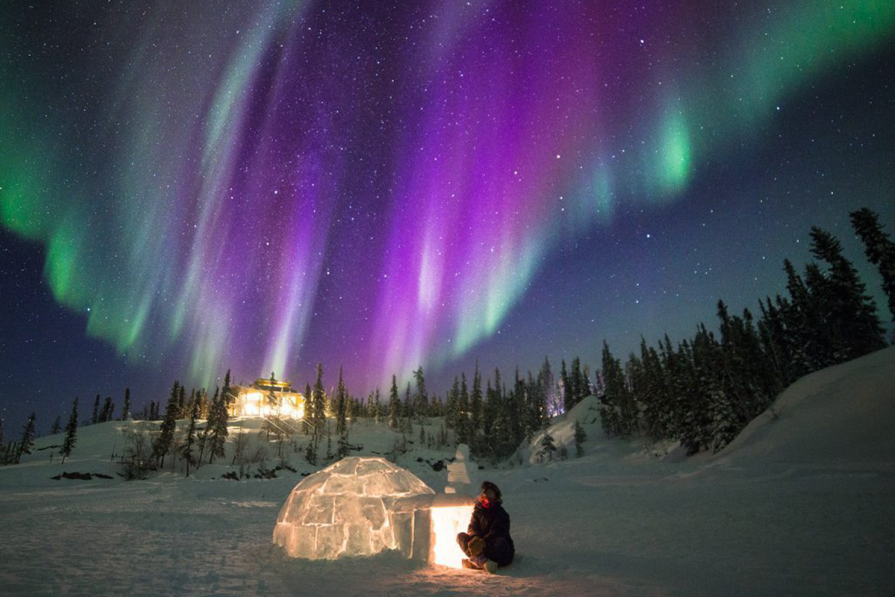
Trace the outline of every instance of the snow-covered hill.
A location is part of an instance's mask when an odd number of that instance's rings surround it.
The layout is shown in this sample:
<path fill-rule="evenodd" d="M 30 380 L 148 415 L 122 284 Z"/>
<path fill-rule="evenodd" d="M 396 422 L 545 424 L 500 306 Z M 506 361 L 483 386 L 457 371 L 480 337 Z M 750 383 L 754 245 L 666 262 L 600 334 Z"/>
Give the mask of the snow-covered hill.
<path fill-rule="evenodd" d="M 496 576 L 424 565 L 391 554 L 330 562 L 293 560 L 272 544 L 271 535 L 280 505 L 303 474 L 314 470 L 296 454 L 290 460 L 298 472 L 279 470 L 277 479 L 221 480 L 231 466 L 232 443 L 224 464 L 202 467 L 194 477 L 168 471 L 145 481 L 122 481 L 112 460 L 132 423 L 108 423 L 80 429 L 75 453 L 64 465 L 50 455 L 60 438 L 39 438 L 34 454 L 19 465 L 0 468 L 0 592 L 4 595 L 162 595 L 287 595 L 324 593 L 334 595 L 827 595 L 888 595 L 895 579 L 891 564 L 895 551 L 895 398 L 892 381 L 895 348 L 891 348 L 805 377 L 782 394 L 769 414 L 756 420 L 723 453 L 698 461 L 671 462 L 649 457 L 640 443 L 605 439 L 596 421 L 593 401 L 586 401 L 550 429 L 558 443 L 571 446 L 569 460 L 488 468 L 477 472 L 502 487 L 519 558 Z M 446 473 L 430 466 L 452 452 L 420 447 L 417 428 L 406 453 L 396 459 L 439 492 L 446 482 Z M 361 454 L 390 452 L 399 436 L 382 425 L 362 421 L 352 428 L 351 443 L 364 445 Z M 588 432 L 584 456 L 576 459 L 570 433 L 576 419 Z M 83 481 L 50 479 L 63 471 L 98 472 L 114 478 Z M 235 422 L 231 435 L 241 426 L 263 448 L 256 421 Z"/>
<path fill-rule="evenodd" d="M 767 462 L 800 464 L 857 466 L 892 463 L 895 459 L 895 347 L 890 347 L 851 362 L 831 367 L 803 377 L 782 393 L 768 411 L 750 423 L 717 459 L 721 462 L 762 464 Z"/>

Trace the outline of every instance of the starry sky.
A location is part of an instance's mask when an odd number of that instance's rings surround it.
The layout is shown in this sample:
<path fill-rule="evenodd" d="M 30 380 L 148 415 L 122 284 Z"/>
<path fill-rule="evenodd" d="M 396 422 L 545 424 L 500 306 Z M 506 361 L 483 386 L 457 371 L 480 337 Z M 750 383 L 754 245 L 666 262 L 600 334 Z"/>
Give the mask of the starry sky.
<path fill-rule="evenodd" d="M 895 230 L 895 5 L 890 0 L 739 2 L 578 1 L 569 0 L 182 2 L 11 2 L 0 5 L 0 410 L 10 434 L 33 409 L 43 430 L 75 397 L 120 396 L 129 385 L 137 405 L 164 398 L 174 378 L 194 387 L 217 385 L 228 367 L 244 382 L 274 372 L 303 386 L 320 360 L 331 386 L 341 364 L 349 390 L 361 395 L 423 365 L 430 388 L 442 394 L 453 375 L 473 368 L 536 369 L 548 354 L 555 365 L 576 355 L 595 369 L 604 338 L 619 356 L 667 332 L 674 340 L 688 337 L 700 320 L 712 324 L 719 297 L 738 311 L 784 288 L 783 257 L 806 263 L 810 225 L 820 225 L 838 236 L 884 310 L 879 280 L 849 228 L 848 212 L 867 205 Z"/>

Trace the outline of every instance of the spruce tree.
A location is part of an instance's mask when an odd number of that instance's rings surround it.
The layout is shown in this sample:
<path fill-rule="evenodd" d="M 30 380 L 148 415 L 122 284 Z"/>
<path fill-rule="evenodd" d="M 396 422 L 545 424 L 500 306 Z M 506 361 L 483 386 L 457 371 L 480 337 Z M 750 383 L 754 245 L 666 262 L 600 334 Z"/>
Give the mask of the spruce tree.
<path fill-rule="evenodd" d="M 882 287 L 887 297 L 889 310 L 895 321 L 895 242 L 891 241 L 888 233 L 884 232 L 879 222 L 877 214 L 866 207 L 850 214 L 853 227 L 865 246 L 865 253 L 869 262 L 877 266 L 882 279 Z"/>
<path fill-rule="evenodd" d="M 231 371 L 228 369 L 226 373 L 223 385 L 220 394 L 222 404 L 225 412 L 229 415 L 229 408 L 234 397 L 231 394 Z"/>
<path fill-rule="evenodd" d="M 313 414 L 314 418 L 313 423 L 315 441 L 319 442 L 325 429 L 326 421 L 326 395 L 324 389 L 322 380 L 323 372 L 322 363 L 318 363 L 316 369 L 316 379 L 313 391 L 313 399 L 314 403 Z"/>
<path fill-rule="evenodd" d="M 546 460 L 552 460 L 557 450 L 552 435 L 546 431 L 540 443 L 540 447 L 538 453 L 539 460 L 543 461 Z"/>
<path fill-rule="evenodd" d="M 113 404 L 111 396 L 107 396 L 103 404 L 102 408 L 100 412 L 98 421 L 101 423 L 111 420 L 111 416 L 114 409 L 114 404 Z"/>
<path fill-rule="evenodd" d="M 542 379 L 542 383 L 544 390 L 548 416 L 559 412 L 557 401 L 555 380 L 549 360 L 549 357 L 545 355 L 545 359 L 540 371 L 540 375 Z"/>
<path fill-rule="evenodd" d="M 471 437 L 469 417 L 470 403 L 466 378 L 465 373 L 461 373 L 461 382 L 458 403 L 458 411 L 457 428 L 458 442 L 468 445 L 471 441 Z"/>
<path fill-rule="evenodd" d="M 72 404 L 72 408 L 68 422 L 65 431 L 65 435 L 60 453 L 62 457 L 62 461 L 64 464 L 66 458 L 70 456 L 75 445 L 78 425 L 78 413 L 77 408 L 78 402 L 78 398 L 75 398 Z"/>
<path fill-rule="evenodd" d="M 576 420 L 574 426 L 574 439 L 576 451 L 576 456 L 580 457 L 584 455 L 584 443 L 587 439 L 587 435 L 583 427 L 577 419 Z"/>
<path fill-rule="evenodd" d="M 585 397 L 584 388 L 585 385 L 582 378 L 580 361 L 579 357 L 574 357 L 572 362 L 571 369 L 569 376 L 569 380 L 571 387 L 570 398 L 566 404 L 566 410 L 567 412 L 581 401 Z"/>
<path fill-rule="evenodd" d="M 229 416 L 229 391 L 225 393 L 222 389 L 219 396 L 216 387 L 214 407 L 215 411 L 211 440 L 209 463 L 211 463 L 215 457 L 223 458 L 225 454 L 226 441 L 229 434 L 228 426 Z M 228 379 L 225 379 L 225 388 L 229 388 Z M 212 425 L 212 421 L 208 421 L 207 425 Z"/>
<path fill-rule="evenodd" d="M 97 394 L 95 399 L 91 421 L 91 424 L 97 424 L 99 421 L 100 396 L 101 395 Z"/>
<path fill-rule="evenodd" d="M 388 407 L 388 421 L 390 429 L 398 429 L 400 422 L 400 405 L 395 375 L 393 375 L 392 383 L 390 391 Z"/>
<path fill-rule="evenodd" d="M 61 416 L 57 416 L 52 425 L 51 428 L 50 434 L 53 435 L 60 433 L 61 429 Z"/>
<path fill-rule="evenodd" d="M 866 293 L 866 287 L 859 277 L 856 269 L 843 255 L 840 243 L 832 234 L 817 227 L 811 227 L 812 245 L 811 252 L 829 265 L 829 273 L 827 277 L 824 314 L 826 328 L 830 333 L 837 361 L 850 359 L 884 347 L 883 335 L 875 303 Z"/>
<path fill-rule="evenodd" d="M 23 454 L 30 454 L 34 444 L 34 440 L 36 432 L 36 426 L 35 421 L 36 417 L 36 413 L 32 412 L 23 430 L 22 438 L 18 444 L 15 462 L 19 462 Z"/>
<path fill-rule="evenodd" d="M 177 408 L 176 419 L 182 419 L 187 417 L 188 415 L 186 408 L 186 401 L 185 386 L 179 386 L 179 392 L 177 402 Z"/>
<path fill-rule="evenodd" d="M 560 383 L 562 387 L 563 408 L 563 412 L 568 412 L 574 405 L 574 398 L 571 381 L 567 372 L 564 358 L 561 362 L 561 366 Z"/>
<path fill-rule="evenodd" d="M 445 423 L 448 429 L 456 431 L 458 427 L 460 419 L 460 385 L 459 378 L 455 376 L 452 386 L 447 397 Z"/>
<path fill-rule="evenodd" d="M 344 458 L 349 455 L 350 451 L 350 445 L 348 439 L 348 430 L 347 425 L 340 434 L 337 447 L 337 455 L 339 459 Z"/>
<path fill-rule="evenodd" d="M 313 436 L 309 441 L 306 450 L 305 455 L 307 462 L 313 466 L 317 466 L 317 451 L 316 442 Z"/>
<path fill-rule="evenodd" d="M 123 421 L 127 420 L 131 415 L 130 408 L 131 410 L 130 393 L 130 389 L 126 387 L 125 392 L 123 409 L 121 419 Z"/>
<path fill-rule="evenodd" d="M 607 435 L 611 437 L 615 436 L 626 437 L 633 431 L 636 424 L 636 417 L 634 416 L 633 399 L 627 387 L 624 373 L 619 360 L 612 356 L 608 344 L 604 341 L 602 357 L 602 373 L 604 381 L 604 392 L 601 400 L 602 406 L 600 412 L 601 424 Z"/>
<path fill-rule="evenodd" d="M 184 442 L 181 448 L 180 456 L 186 462 L 186 472 L 185 476 L 189 477 L 190 471 L 190 466 L 198 463 L 193 453 L 194 447 L 197 442 L 196 431 L 196 426 L 199 415 L 199 402 L 193 399 L 193 407 L 191 412 L 187 434 Z"/>
<path fill-rule="evenodd" d="M 347 434 L 347 421 L 349 406 L 349 398 L 343 380 L 342 368 L 340 365 L 338 383 L 335 402 L 336 408 L 335 416 L 336 420 L 336 431 L 341 436 Z"/>
<path fill-rule="evenodd" d="M 314 420 L 313 409 L 313 403 L 311 390 L 309 382 L 306 385 L 304 396 L 304 412 L 302 422 L 302 433 L 307 435 L 311 432 L 310 421 Z"/>
<path fill-rule="evenodd" d="M 421 365 L 413 374 L 416 383 L 415 406 L 414 411 L 420 423 L 422 423 L 428 415 L 430 407 L 428 394 L 425 382 L 423 370 Z"/>
<path fill-rule="evenodd" d="M 160 427 L 160 431 L 153 444 L 152 458 L 156 459 L 158 468 L 161 468 L 165 457 L 169 452 L 173 443 L 176 426 L 176 420 L 179 408 L 179 383 L 175 381 L 171 394 L 166 405 L 165 415 L 162 423 Z"/>
<path fill-rule="evenodd" d="M 483 399 L 481 378 L 481 374 L 479 370 L 478 360 L 476 360 L 473 382 L 473 387 L 470 399 L 470 428 L 471 434 L 474 438 L 482 429 L 483 419 Z"/>

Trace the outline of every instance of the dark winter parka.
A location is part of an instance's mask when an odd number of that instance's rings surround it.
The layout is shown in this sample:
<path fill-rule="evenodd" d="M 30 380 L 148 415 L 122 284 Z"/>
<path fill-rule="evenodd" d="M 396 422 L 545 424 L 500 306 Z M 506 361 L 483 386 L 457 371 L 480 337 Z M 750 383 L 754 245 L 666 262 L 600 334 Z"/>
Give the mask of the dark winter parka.
<path fill-rule="evenodd" d="M 468 529 L 468 533 L 483 538 L 487 545 L 493 545 L 498 538 L 504 538 L 509 546 L 510 550 L 514 553 L 514 545 L 510 533 L 510 519 L 508 514 L 504 509 L 500 500 L 492 500 L 487 507 L 480 501 L 476 501 L 471 520 Z"/>

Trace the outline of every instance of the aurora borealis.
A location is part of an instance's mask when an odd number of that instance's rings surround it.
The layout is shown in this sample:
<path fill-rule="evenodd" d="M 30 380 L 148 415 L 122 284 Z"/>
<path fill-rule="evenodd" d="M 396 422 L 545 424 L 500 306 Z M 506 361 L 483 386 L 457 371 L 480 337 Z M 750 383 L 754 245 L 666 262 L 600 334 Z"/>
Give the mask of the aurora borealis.
<path fill-rule="evenodd" d="M 2 274 L 2 381 L 26 399 L 34 377 L 49 377 L 54 400 L 133 387 L 163 390 L 175 377 L 195 386 L 214 385 L 228 367 L 244 380 L 274 370 L 303 385 L 318 360 L 331 372 L 343 364 L 350 389 L 361 394 L 420 366 L 445 379 L 479 359 L 485 367 L 536 367 L 545 355 L 596 362 L 603 339 L 627 351 L 644 336 L 683 333 L 710 319 L 719 296 L 739 309 L 782 287 L 781 260 L 809 260 L 804 243 L 812 223 L 848 236 L 847 211 L 869 205 L 892 228 L 895 3 L 881 0 L 718 3 L 526 1 L 456 2 L 128 2 L 4 3 L 0 10 L 0 246 L 7 245 Z M 53 305 L 81 324 L 66 326 L 66 345 L 91 352 L 75 380 L 53 366 L 64 356 L 42 347 L 54 341 Z M 43 283 L 54 299 L 35 305 L 26 298 Z"/>

